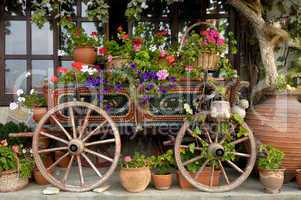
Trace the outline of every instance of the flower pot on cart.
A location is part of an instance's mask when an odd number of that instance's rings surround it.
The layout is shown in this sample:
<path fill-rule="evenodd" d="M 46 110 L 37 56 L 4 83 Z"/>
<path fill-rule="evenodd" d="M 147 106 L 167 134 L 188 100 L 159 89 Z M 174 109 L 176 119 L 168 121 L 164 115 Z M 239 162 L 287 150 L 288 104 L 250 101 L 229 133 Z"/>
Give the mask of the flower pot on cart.
<path fill-rule="evenodd" d="M 149 168 L 147 167 L 142 167 L 140 168 L 121 168 L 120 173 L 120 180 L 123 187 L 129 192 L 137 193 L 145 190 L 149 184 L 151 179 L 151 172 Z"/>
<path fill-rule="evenodd" d="M 96 49 L 93 47 L 76 47 L 73 52 L 73 57 L 74 61 L 92 65 L 96 62 L 97 52 L 96 54 Z"/>

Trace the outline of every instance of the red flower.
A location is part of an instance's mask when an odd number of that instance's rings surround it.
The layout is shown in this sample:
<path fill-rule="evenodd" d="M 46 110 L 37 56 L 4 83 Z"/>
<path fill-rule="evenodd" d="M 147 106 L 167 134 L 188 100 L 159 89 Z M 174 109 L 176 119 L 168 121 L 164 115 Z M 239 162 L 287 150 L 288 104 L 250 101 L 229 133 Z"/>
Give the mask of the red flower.
<path fill-rule="evenodd" d="M 78 70 L 79 72 L 82 68 L 82 65 L 84 65 L 80 62 L 73 62 L 72 65 L 72 67 Z"/>
<path fill-rule="evenodd" d="M 19 154 L 20 150 L 19 146 L 17 145 L 13 145 L 12 147 L 12 151 L 17 154 Z"/>
<path fill-rule="evenodd" d="M 175 56 L 171 55 L 170 55 L 166 57 L 166 59 L 170 65 L 171 64 L 174 63 L 176 59 L 175 60 Z"/>
<path fill-rule="evenodd" d="M 97 36 L 97 32 L 93 32 L 90 34 L 92 37 L 96 37 Z"/>
<path fill-rule="evenodd" d="M 68 72 L 68 68 L 64 67 L 62 67 L 58 66 L 57 68 L 57 72 L 60 73 L 64 74 Z"/>
<path fill-rule="evenodd" d="M 51 76 L 51 79 L 50 79 L 53 83 L 57 83 L 59 80 L 60 79 L 56 76 L 55 75 Z"/>
<path fill-rule="evenodd" d="M 82 29 L 78 28 L 76 30 L 76 34 L 75 32 L 76 36 L 80 36 L 81 32 L 81 30 Z"/>
<path fill-rule="evenodd" d="M 143 42 L 144 41 L 140 38 L 135 38 L 132 42 L 132 44 L 135 52 L 136 51 L 137 52 L 138 50 L 139 52 L 142 46 Z"/>
<path fill-rule="evenodd" d="M 126 40 L 129 38 L 128 34 L 123 34 L 122 36 L 121 34 L 121 39 Z"/>
<path fill-rule="evenodd" d="M 117 29 L 118 32 L 122 32 L 123 31 L 123 27 L 121 26 L 120 25 Z"/>
<path fill-rule="evenodd" d="M 168 34 L 168 32 L 166 31 L 160 31 L 155 34 L 158 36 L 167 36 Z"/>
<path fill-rule="evenodd" d="M 103 47 L 101 48 L 99 48 L 99 55 L 103 56 L 104 55 L 106 54 L 107 50 L 107 48 Z"/>

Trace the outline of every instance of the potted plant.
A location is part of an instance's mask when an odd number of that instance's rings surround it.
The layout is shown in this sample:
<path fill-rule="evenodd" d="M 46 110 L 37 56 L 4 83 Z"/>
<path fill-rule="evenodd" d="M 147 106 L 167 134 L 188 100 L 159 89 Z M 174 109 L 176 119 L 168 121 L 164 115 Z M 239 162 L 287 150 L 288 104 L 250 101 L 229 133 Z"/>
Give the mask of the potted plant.
<path fill-rule="evenodd" d="M 36 183 L 40 185 L 46 185 L 50 183 L 43 177 L 43 176 L 37 167 L 35 166 L 33 170 L 33 176 L 35 180 Z M 53 162 L 53 160 L 50 154 L 43 154 L 41 157 L 41 158 L 43 162 L 45 167 L 50 167 Z M 52 173 L 53 172 L 51 168 L 50 173 Z"/>
<path fill-rule="evenodd" d="M 61 26 L 67 30 L 66 36 L 67 40 L 67 48 L 69 52 L 72 52 L 73 58 L 73 60 L 80 63 L 93 65 L 96 61 L 97 54 L 96 50 L 100 45 L 100 40 L 98 35 L 97 32 L 91 32 L 90 36 L 86 33 L 82 27 L 77 27 L 70 19 L 66 18 L 65 18 L 61 20 Z"/>
<path fill-rule="evenodd" d="M 121 162 L 121 167 L 119 175 L 120 176 L 120 180 L 122 185 L 127 191 L 136 193 L 144 191 L 149 184 L 151 179 L 151 172 L 149 168 L 150 162 L 147 157 L 143 155 L 136 152 L 133 157 L 129 156 L 125 156 Z"/>
<path fill-rule="evenodd" d="M 172 150 L 169 150 L 165 153 L 157 156 L 153 156 L 149 159 L 151 159 L 152 167 L 153 169 L 154 167 L 155 171 L 156 172 L 152 173 L 152 179 L 154 184 L 157 189 L 161 190 L 165 190 L 170 188 L 172 184 L 172 172 L 171 174 L 172 168 L 173 170 L 175 166 L 175 162 L 173 152 Z"/>
<path fill-rule="evenodd" d="M 259 147 L 259 154 L 260 156 L 258 160 L 258 165 L 259 171 L 260 181 L 264 186 L 265 191 L 268 193 L 279 193 L 284 181 L 284 173 L 285 169 L 281 168 L 281 164 L 283 160 L 284 156 L 284 153 L 278 149 L 277 149 L 270 145 L 261 144 Z"/>
<path fill-rule="evenodd" d="M 19 190 L 25 187 L 28 183 L 28 178 L 31 176 L 34 163 L 32 159 L 24 156 L 20 150 L 20 147 L 17 145 L 13 145 L 12 147 L 8 147 L 6 142 L 3 146 L 3 142 L 1 147 L 0 145 L 0 169 L 1 173 L 0 178 L 0 192 L 10 192 Z"/>

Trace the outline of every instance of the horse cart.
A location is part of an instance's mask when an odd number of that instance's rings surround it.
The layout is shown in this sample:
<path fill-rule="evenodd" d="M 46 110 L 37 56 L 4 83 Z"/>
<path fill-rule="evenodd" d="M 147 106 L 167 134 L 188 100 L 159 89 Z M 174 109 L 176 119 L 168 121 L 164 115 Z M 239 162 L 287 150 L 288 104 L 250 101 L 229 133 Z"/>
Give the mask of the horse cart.
<path fill-rule="evenodd" d="M 134 102 L 126 89 L 116 93 L 105 94 L 103 98 L 111 101 L 112 105 L 110 111 L 102 109 L 100 105 L 93 104 L 93 100 L 97 96 L 96 92 L 84 87 L 60 87 L 53 89 L 48 89 L 48 112 L 38 123 L 32 135 L 33 139 L 32 145 L 35 162 L 42 175 L 53 185 L 65 191 L 82 192 L 91 190 L 98 187 L 109 179 L 117 167 L 121 152 L 121 136 L 123 127 L 132 127 L 140 124 L 144 127 L 176 127 L 177 131 L 175 138 L 166 143 L 174 145 L 174 155 L 179 172 L 186 178 L 189 183 L 199 190 L 209 192 L 222 192 L 231 190 L 237 187 L 247 179 L 253 168 L 256 158 L 255 140 L 252 133 L 246 124 L 238 119 L 213 118 L 210 113 L 211 105 L 214 100 L 214 86 L 208 80 L 199 80 L 195 81 L 180 81 L 170 93 L 156 97 L 151 98 L 146 106 L 141 107 Z M 223 102 L 228 102 L 229 106 L 233 106 L 239 97 L 240 84 L 238 80 L 213 79 L 217 82 L 226 86 L 226 98 Z M 62 152 L 50 165 L 45 163 L 44 158 L 57 151 Z M 198 181 L 199 177 L 207 167 L 209 170 L 207 184 Z M 192 108 L 195 114 L 188 116 L 182 106 L 186 103 L 190 105 L 198 105 Z M 105 167 L 100 167 L 95 160 L 102 160 L 107 163 Z M 59 167 L 60 163 L 67 158 L 67 164 L 64 168 Z M 41 145 L 41 140 L 49 139 L 49 145 Z M 218 182 L 214 178 L 217 172 L 221 174 Z M 183 155 L 184 151 L 189 151 L 189 157 Z M 76 172 L 76 176 L 71 175 L 72 170 Z M 107 153 L 106 149 L 110 149 L 110 153 Z M 193 174 L 190 168 L 194 168 Z"/>

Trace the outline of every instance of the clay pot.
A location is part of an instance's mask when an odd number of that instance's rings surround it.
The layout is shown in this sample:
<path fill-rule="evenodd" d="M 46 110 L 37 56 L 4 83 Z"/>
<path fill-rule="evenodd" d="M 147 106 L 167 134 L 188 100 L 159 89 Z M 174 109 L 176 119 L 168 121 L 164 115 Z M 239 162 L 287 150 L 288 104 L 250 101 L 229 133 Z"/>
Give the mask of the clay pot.
<path fill-rule="evenodd" d="M 274 147 L 279 149 L 284 152 L 285 156 L 281 167 L 286 169 L 285 174 L 285 182 L 289 181 L 296 175 L 296 171 L 301 165 L 301 123 L 299 123 L 301 115 L 301 104 L 294 95 L 275 95 L 271 96 L 261 104 L 255 106 L 253 110 L 248 111 L 246 119 L 247 124 L 251 127 L 255 137 L 260 140 L 261 143 L 266 144 L 270 144 Z"/>
<path fill-rule="evenodd" d="M 32 108 L 33 114 L 33 120 L 38 123 L 47 112 L 47 107 L 34 107 Z"/>
<path fill-rule="evenodd" d="M 43 176 L 39 170 L 40 169 L 36 168 L 33 170 L 33 175 L 36 183 L 39 185 L 46 185 L 50 184 Z M 52 173 L 52 170 L 49 172 Z"/>
<path fill-rule="evenodd" d="M 141 192 L 145 190 L 149 184 L 151 179 L 151 172 L 149 168 L 148 167 L 144 167 L 142 168 L 122 168 L 120 171 L 120 175 L 119 173 L 121 183 L 124 188 L 129 192 L 135 192 L 133 193 Z"/>
<path fill-rule="evenodd" d="M 301 169 L 297 169 L 296 172 L 296 181 L 299 188 L 300 190 L 301 188 Z"/>
<path fill-rule="evenodd" d="M 86 64 L 90 64 L 93 65 L 96 61 L 97 54 L 95 48 L 93 47 L 76 47 L 73 52 L 73 57 L 74 61 L 79 62 Z"/>
<path fill-rule="evenodd" d="M 210 182 L 209 178 L 211 174 L 211 168 L 208 167 L 207 166 L 199 176 L 197 180 L 199 183 L 210 186 Z M 194 187 L 186 180 L 186 179 L 181 173 L 179 170 L 177 173 L 177 178 L 179 185 L 182 189 L 189 189 Z M 220 175 L 220 170 L 215 170 L 214 173 L 213 182 L 213 186 L 217 186 L 219 185 Z M 195 173 L 190 173 L 193 178 L 195 175 Z"/>
<path fill-rule="evenodd" d="M 152 180 L 154 184 L 156 189 L 162 190 L 166 190 L 170 188 L 172 184 L 172 174 L 162 175 L 152 174 Z"/>
<path fill-rule="evenodd" d="M 284 181 L 284 173 L 285 169 L 268 170 L 266 169 L 259 169 L 260 182 L 263 184 L 264 188 L 266 193 L 270 193 L 272 194 L 279 193 Z"/>
<path fill-rule="evenodd" d="M 58 164 L 59 167 L 63 168 L 67 168 L 70 160 L 71 159 L 70 156 L 66 156 L 65 158 L 61 160 Z M 55 154 L 55 160 L 57 160 L 65 154 L 65 152 L 63 151 L 56 151 Z"/>

